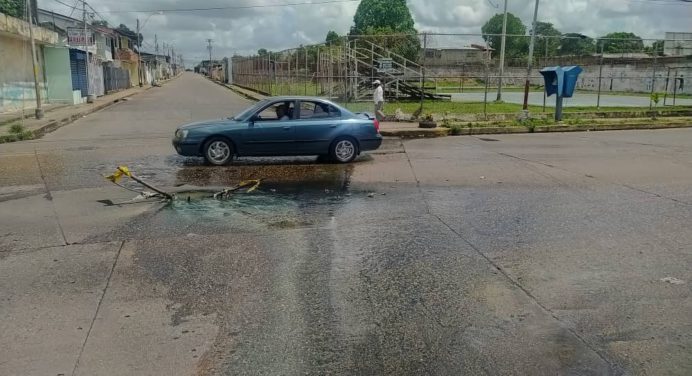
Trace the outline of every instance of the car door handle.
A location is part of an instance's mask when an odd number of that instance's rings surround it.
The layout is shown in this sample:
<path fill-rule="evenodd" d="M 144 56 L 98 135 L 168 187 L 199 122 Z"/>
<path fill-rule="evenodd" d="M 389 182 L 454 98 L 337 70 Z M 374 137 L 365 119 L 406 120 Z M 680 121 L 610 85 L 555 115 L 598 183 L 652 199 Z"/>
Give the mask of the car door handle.
<path fill-rule="evenodd" d="M 284 126 L 283 129 L 286 130 L 290 130 L 293 128 L 289 126 Z"/>
<path fill-rule="evenodd" d="M 333 124 L 328 126 L 331 128 L 337 128 L 338 126 L 338 124 Z"/>

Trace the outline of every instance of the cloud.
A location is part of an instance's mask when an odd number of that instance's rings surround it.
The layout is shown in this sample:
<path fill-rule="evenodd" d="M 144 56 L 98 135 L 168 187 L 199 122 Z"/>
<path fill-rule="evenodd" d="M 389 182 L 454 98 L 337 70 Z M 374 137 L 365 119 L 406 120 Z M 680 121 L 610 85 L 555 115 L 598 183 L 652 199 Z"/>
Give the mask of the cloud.
<path fill-rule="evenodd" d="M 154 35 L 158 36 L 159 44 L 165 43 L 176 46 L 176 52 L 182 53 L 188 62 L 195 62 L 208 57 L 205 39 L 214 39 L 214 57 L 218 57 L 255 52 L 259 49 L 280 50 L 323 41 L 329 29 L 341 34 L 348 33 L 358 2 L 352 2 L 244 9 L 232 9 L 190 12 L 164 12 L 161 16 L 144 10 L 201 8 L 230 6 L 267 6 L 289 2 L 294 3 L 303 0 L 207 0 L 203 2 L 188 0 L 90 0 L 89 4 L 100 13 L 96 18 L 104 18 L 114 25 L 124 23 L 134 30 L 138 17 L 144 26 L 145 47 L 153 51 Z M 538 20 L 552 23 L 563 32 L 577 32 L 596 37 L 614 31 L 631 31 L 645 38 L 662 38 L 665 31 L 690 31 L 689 20 L 692 15 L 692 5 L 679 5 L 663 2 L 651 2 L 639 0 L 555 0 L 541 2 Z M 493 15 L 501 12 L 503 0 L 408 0 L 418 30 L 436 33 L 479 33 L 482 26 Z M 531 23 L 534 2 L 530 0 L 510 0 L 509 11 L 520 17 L 527 26 Z M 481 38 L 472 36 L 456 37 L 438 37 L 430 37 L 432 45 L 477 43 Z M 52 0 L 39 0 L 39 7 L 70 15 L 71 9 Z M 130 11 L 143 10 L 136 13 L 118 13 L 114 11 Z M 76 0 L 61 0 L 68 4 L 77 4 Z M 76 10 L 73 16 L 79 17 L 80 11 Z"/>

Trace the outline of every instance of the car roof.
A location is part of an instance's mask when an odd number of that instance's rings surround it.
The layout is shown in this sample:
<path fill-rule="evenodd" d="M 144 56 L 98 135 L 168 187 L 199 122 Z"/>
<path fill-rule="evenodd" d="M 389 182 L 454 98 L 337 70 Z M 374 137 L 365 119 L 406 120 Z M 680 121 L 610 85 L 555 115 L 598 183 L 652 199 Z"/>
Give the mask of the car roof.
<path fill-rule="evenodd" d="M 264 99 L 273 101 L 290 100 L 312 100 L 323 101 L 332 103 L 334 103 L 329 100 L 324 98 L 319 97 L 305 96 L 276 96 L 272 97 L 267 97 Z"/>
<path fill-rule="evenodd" d="M 311 100 L 330 104 L 335 106 L 343 112 L 351 113 L 349 110 L 339 104 L 332 101 L 328 99 L 320 97 L 308 96 L 275 96 L 273 97 L 267 97 L 263 100 L 274 102 L 286 101 L 305 100 Z"/>

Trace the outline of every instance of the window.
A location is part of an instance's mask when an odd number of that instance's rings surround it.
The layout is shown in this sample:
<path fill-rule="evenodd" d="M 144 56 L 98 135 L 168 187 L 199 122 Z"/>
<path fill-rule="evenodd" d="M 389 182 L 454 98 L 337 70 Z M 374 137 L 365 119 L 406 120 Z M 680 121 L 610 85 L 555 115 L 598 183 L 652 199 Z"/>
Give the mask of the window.
<path fill-rule="evenodd" d="M 338 118 L 341 116 L 340 111 L 333 106 L 324 103 L 308 101 L 302 101 L 300 107 L 300 119 L 313 119 L 334 118 Z"/>
<path fill-rule="evenodd" d="M 294 101 L 287 101 L 285 102 L 276 102 L 266 107 L 258 113 L 259 116 L 257 120 L 265 121 L 294 120 Z"/>

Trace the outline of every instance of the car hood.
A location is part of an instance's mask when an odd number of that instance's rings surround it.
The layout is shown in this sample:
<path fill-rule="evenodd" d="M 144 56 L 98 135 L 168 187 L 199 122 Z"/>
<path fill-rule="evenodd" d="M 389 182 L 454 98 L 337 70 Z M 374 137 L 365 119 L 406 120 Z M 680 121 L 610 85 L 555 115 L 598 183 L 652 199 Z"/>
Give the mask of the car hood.
<path fill-rule="evenodd" d="M 181 130 L 190 130 L 208 127 L 211 127 L 219 125 L 237 125 L 241 123 L 236 122 L 238 121 L 223 118 L 225 119 L 220 119 L 208 120 L 197 122 L 191 123 L 184 125 L 179 128 Z"/>

